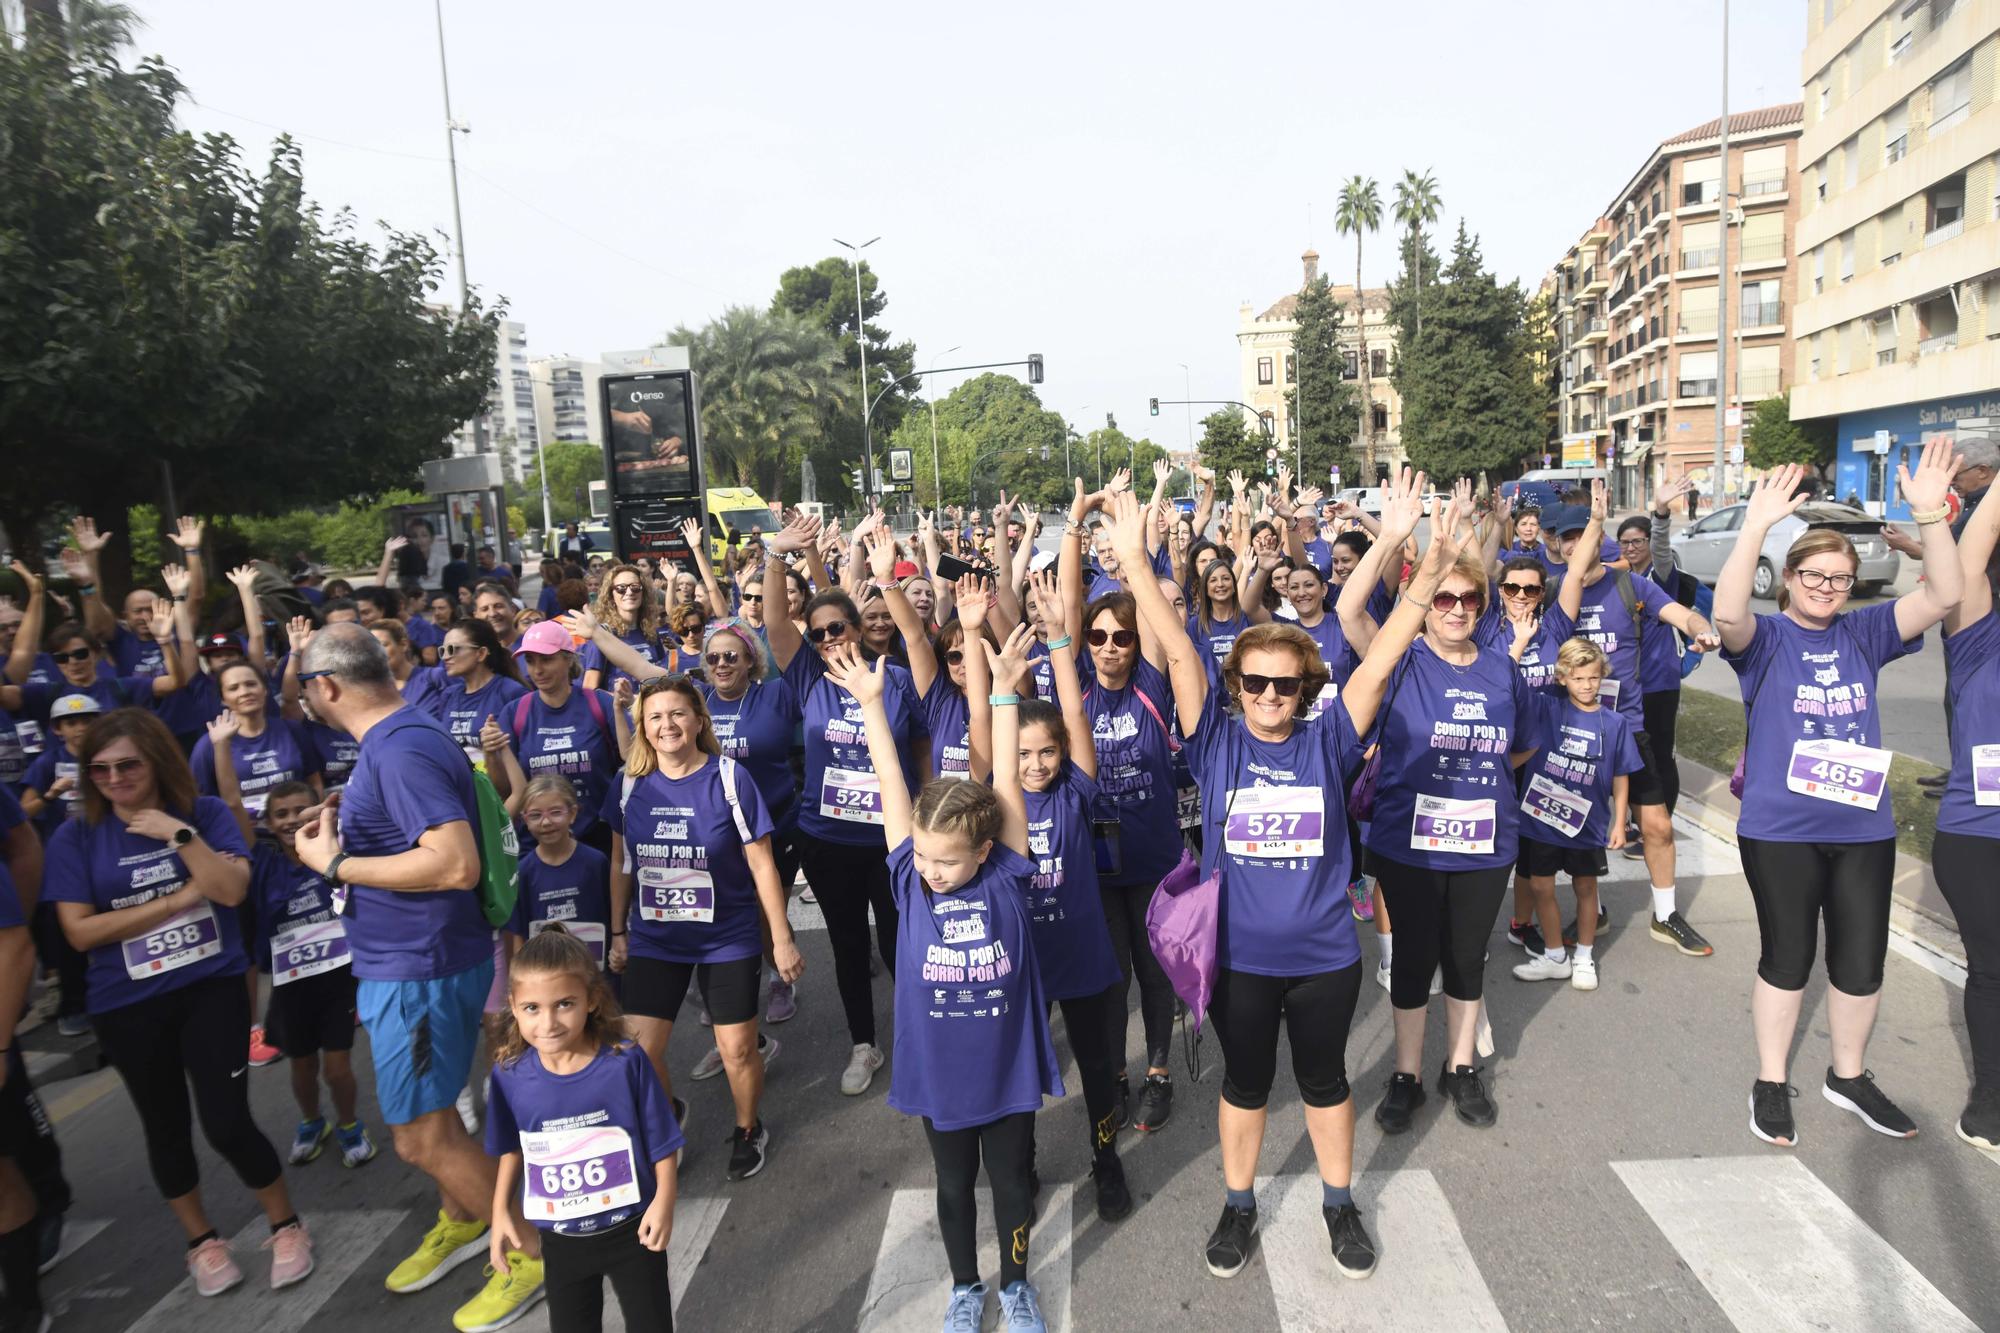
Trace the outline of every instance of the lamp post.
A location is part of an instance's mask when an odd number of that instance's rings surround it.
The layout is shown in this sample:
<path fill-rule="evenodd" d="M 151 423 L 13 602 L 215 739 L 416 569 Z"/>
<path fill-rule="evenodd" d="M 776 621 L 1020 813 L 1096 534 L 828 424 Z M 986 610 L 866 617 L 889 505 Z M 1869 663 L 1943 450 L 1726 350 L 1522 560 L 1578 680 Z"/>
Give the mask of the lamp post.
<path fill-rule="evenodd" d="M 835 237 L 834 242 L 852 251 L 855 276 L 857 309 L 856 318 L 856 337 L 860 360 L 861 401 L 866 405 L 869 401 L 865 337 L 865 311 L 862 292 L 861 267 L 861 252 L 881 240 L 880 235 L 857 246 Z M 864 413 L 864 451 L 862 459 L 862 490 L 864 499 L 870 494 L 874 471 L 872 463 L 872 441 L 870 435 L 869 415 Z"/>
<path fill-rule="evenodd" d="M 456 264 L 461 300 L 461 319 L 466 318 L 469 310 L 469 291 L 454 141 L 460 133 L 470 133 L 470 127 L 452 119 L 441 0 L 433 0 L 439 45 L 441 86 L 446 117 L 448 161 L 454 221 Z M 487 453 L 487 404 L 483 403 L 473 419 L 476 453 Z"/>
<path fill-rule="evenodd" d="M 1718 363 L 1716 388 L 1715 435 L 1710 512 L 1717 512 L 1723 505 L 1723 480 L 1726 457 L 1725 445 L 1728 373 L 1729 225 L 1729 128 L 1728 53 L 1729 0 L 1722 0 L 1722 45 L 1721 62 L 1722 112 L 1719 124 L 1719 254 L 1717 303 L 1718 323 L 1716 346 Z"/>
<path fill-rule="evenodd" d="M 933 509 L 941 505 L 941 488 L 935 393 L 927 382 L 926 389 L 930 407 L 934 481 Z M 930 363 L 929 374 L 936 374 L 936 360 L 940 357 L 962 349 L 956 345 L 932 356 Z"/>

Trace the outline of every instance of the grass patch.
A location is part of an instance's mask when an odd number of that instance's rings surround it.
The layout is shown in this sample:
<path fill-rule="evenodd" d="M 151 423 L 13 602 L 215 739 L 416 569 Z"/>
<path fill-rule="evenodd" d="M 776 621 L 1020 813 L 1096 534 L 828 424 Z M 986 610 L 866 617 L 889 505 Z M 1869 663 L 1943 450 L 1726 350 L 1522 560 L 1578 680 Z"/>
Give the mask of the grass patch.
<path fill-rule="evenodd" d="M 1676 752 L 1723 775 L 1732 773 L 1741 754 L 1745 737 L 1744 710 L 1740 700 L 1687 686 L 1681 692 L 1676 724 Z M 1935 766 L 1897 753 L 1892 762 L 1889 786 L 1896 823 L 1898 849 L 1929 863 L 1936 829 L 1937 802 L 1927 799 L 1915 779 L 1944 771 Z"/>

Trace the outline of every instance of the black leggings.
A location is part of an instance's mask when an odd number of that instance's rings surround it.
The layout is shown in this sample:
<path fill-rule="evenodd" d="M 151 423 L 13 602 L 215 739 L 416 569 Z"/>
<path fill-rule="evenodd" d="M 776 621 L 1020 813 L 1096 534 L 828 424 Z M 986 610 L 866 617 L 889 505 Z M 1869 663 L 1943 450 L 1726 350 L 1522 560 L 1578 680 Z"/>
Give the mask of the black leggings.
<path fill-rule="evenodd" d="M 1029 1243 L 1034 1114 L 1023 1111 L 983 1125 L 949 1131 L 937 1130 L 928 1117 L 923 1120 L 937 1175 L 937 1212 L 954 1284 L 978 1283 L 975 1183 L 983 1156 L 1000 1240 L 1000 1284 L 1002 1289 L 1025 1277 Z"/>
<path fill-rule="evenodd" d="M 1123 1069 L 1116 1062 L 1115 1032 L 1124 1026 L 1123 986 L 1119 982 L 1097 994 L 1054 1001 L 1061 1009 L 1064 1029 L 1079 1070 L 1093 1153 L 1116 1154 L 1116 1079 Z"/>
<path fill-rule="evenodd" d="M 268 1187 L 280 1177 L 279 1157 L 251 1118 L 247 1090 L 244 1036 L 250 1025 L 249 1002 L 241 973 L 211 977 L 93 1017 L 102 1049 L 125 1084 L 137 1110 L 154 1179 L 164 1198 L 175 1199 L 192 1192 L 200 1182 L 187 1100 L 190 1085 L 205 1138 L 253 1192 Z"/>
<path fill-rule="evenodd" d="M 1102 885 L 1100 894 L 1123 979 L 1114 1005 L 1115 1015 L 1113 1019 L 1115 1072 L 1122 1075 L 1127 1063 L 1125 1012 L 1135 969 L 1140 993 L 1140 1009 L 1149 1067 L 1168 1069 L 1176 998 L 1171 983 L 1154 954 L 1146 928 L 1146 912 L 1157 886 L 1153 884 Z"/>
<path fill-rule="evenodd" d="M 639 1241 L 636 1221 L 604 1234 L 569 1237 L 545 1230 L 542 1234 L 545 1293 L 551 1333 L 601 1333 L 605 1279 L 609 1279 L 628 1330 L 657 1329 L 671 1333 L 672 1313 L 667 1253 L 650 1251 Z"/>
<path fill-rule="evenodd" d="M 1224 1056 L 1223 1100 L 1248 1111 L 1265 1108 L 1275 1079 L 1278 1033 L 1282 1017 L 1291 1048 L 1294 1073 L 1303 1103 L 1313 1108 L 1341 1106 L 1351 1096 L 1345 1068 L 1345 1046 L 1360 993 L 1362 969 L 1359 961 L 1339 970 L 1288 978 L 1273 977 L 1220 968 L 1208 1013 Z"/>
<path fill-rule="evenodd" d="M 1485 954 L 1513 869 L 1512 864 L 1473 870 L 1447 871 L 1409 865 L 1375 853 L 1373 865 L 1393 922 L 1395 945 L 1392 953 L 1391 994 L 1395 1009 L 1427 1008 L 1432 977 L 1441 966 L 1445 995 L 1465 1002 L 1482 998 Z"/>
<path fill-rule="evenodd" d="M 1833 987 L 1855 997 L 1875 994 L 1881 987 L 1887 948 L 1895 849 L 1894 838 L 1864 843 L 1821 844 L 1759 839 L 1738 835 L 1739 849 L 1760 929 L 1759 977 L 1777 990 L 1802 991 L 1813 969 L 1821 917 L 1825 917 L 1827 978 Z"/>
<path fill-rule="evenodd" d="M 40 1214 L 45 1217 L 63 1214 L 71 1204 L 71 1190 L 62 1170 L 62 1155 L 52 1124 L 39 1097 L 30 1082 L 18 1041 L 4 1057 L 8 1067 L 6 1085 L 0 1088 L 0 1155 L 11 1158 L 33 1192 Z"/>
<path fill-rule="evenodd" d="M 1643 729 L 1650 742 L 1655 780 L 1664 797 L 1664 803 L 1669 814 L 1675 810 L 1681 785 L 1675 753 L 1675 729 L 1682 691 L 1676 689 L 1648 692 L 1642 696 Z"/>
<path fill-rule="evenodd" d="M 1965 1020 L 1972 1053 L 1974 1088 L 2000 1095 L 2000 895 L 1995 895 L 1995 867 L 2000 864 L 2000 840 L 1939 830 L 1934 840 L 1932 859 L 1935 877 L 1954 913 L 1967 957 L 1967 979 L 1964 992 Z"/>
<path fill-rule="evenodd" d="M 876 1038 L 869 953 L 878 946 L 885 966 L 893 977 L 898 913 L 890 892 L 886 852 L 881 844 L 861 846 L 828 842 L 802 834 L 798 841 L 802 862 L 825 920 L 834 957 L 836 980 L 852 1043 L 874 1045 Z M 876 941 L 869 939 L 868 920 L 871 906 L 874 912 Z"/>

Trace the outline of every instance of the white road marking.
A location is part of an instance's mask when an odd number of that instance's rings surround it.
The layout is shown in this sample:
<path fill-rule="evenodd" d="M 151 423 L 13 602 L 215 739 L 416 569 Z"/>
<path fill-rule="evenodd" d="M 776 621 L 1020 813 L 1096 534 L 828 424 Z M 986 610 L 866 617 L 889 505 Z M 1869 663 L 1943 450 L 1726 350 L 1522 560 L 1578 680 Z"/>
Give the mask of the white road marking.
<path fill-rule="evenodd" d="M 1772 1156 L 1615 1162 L 1612 1168 L 1737 1328 L 1746 1330 L 1923 1329 L 1928 1333 L 1973 1332 L 1978 1327 L 1794 1156 Z"/>
<path fill-rule="evenodd" d="M 893 1198 L 859 1320 L 861 1333 L 927 1333 L 940 1325 L 950 1293 L 950 1272 L 938 1230 L 934 1189 L 899 1189 Z M 1037 1289 L 1044 1319 L 1051 1333 L 1070 1333 L 1072 1187 L 1068 1183 L 1046 1187 L 1031 1234 L 1028 1279 Z M 997 1277 L 999 1249 L 989 1190 L 977 1189 L 978 1239 L 982 1278 L 994 1289 L 987 1298 L 982 1329 L 995 1329 L 998 1320 Z"/>
<path fill-rule="evenodd" d="M 1924 968 L 1963 991 L 1967 980 L 1967 969 L 1961 964 L 1925 946 L 1896 928 L 1893 923 L 1888 938 L 1889 948 L 1910 961 Z"/>
<path fill-rule="evenodd" d="M 128 1329 L 126 1333 L 265 1333 L 302 1327 L 370 1257 L 384 1238 L 391 1234 L 406 1213 L 392 1210 L 347 1210 L 309 1213 L 304 1219 L 314 1242 L 316 1270 L 303 1281 L 275 1293 L 269 1286 L 269 1259 L 260 1248 L 269 1236 L 268 1223 L 259 1216 L 230 1239 L 234 1258 L 246 1277 L 241 1286 L 219 1298 L 202 1298 L 194 1293 L 192 1278 L 184 1278 L 170 1293 Z"/>
<path fill-rule="evenodd" d="M 672 1305 L 677 1317 L 689 1284 L 717 1230 L 730 1202 L 725 1196 L 678 1197 L 674 1212 L 673 1229 L 668 1248 L 668 1260 Z M 606 1283 L 602 1322 L 604 1333 L 626 1333 L 626 1325 L 616 1297 Z M 523 1333 L 549 1333 L 549 1317 L 545 1303 L 540 1303 L 509 1327 Z"/>
<path fill-rule="evenodd" d="M 1321 1330 L 1403 1330 L 1425 1327 L 1503 1333 L 1507 1326 L 1463 1237 L 1450 1204 L 1429 1170 L 1408 1169 L 1358 1174 L 1352 1191 L 1380 1256 L 1377 1271 L 1365 1280 L 1348 1280 L 1334 1267 L 1323 1217 L 1321 1184 L 1316 1172 L 1258 1179 L 1259 1243 L 1283 1333 L 1317 1333 Z"/>

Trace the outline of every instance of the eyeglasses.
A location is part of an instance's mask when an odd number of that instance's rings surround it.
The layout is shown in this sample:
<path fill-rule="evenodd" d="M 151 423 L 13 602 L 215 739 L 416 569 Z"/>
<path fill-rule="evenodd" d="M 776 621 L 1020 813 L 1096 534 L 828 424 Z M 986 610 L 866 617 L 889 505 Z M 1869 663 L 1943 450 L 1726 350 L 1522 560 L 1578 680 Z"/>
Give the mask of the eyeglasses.
<path fill-rule="evenodd" d="M 1798 579 L 1803 586 L 1810 589 L 1829 587 L 1833 590 L 1844 592 L 1850 590 L 1856 582 L 1856 576 L 1851 573 L 1832 573 L 1811 569 L 1800 569 L 1795 572 Z"/>
<path fill-rule="evenodd" d="M 1090 647 L 1103 647 L 1107 641 L 1121 648 L 1129 648 L 1137 641 L 1137 635 L 1135 631 L 1122 628 L 1111 632 L 1094 628 L 1088 631 L 1086 637 Z"/>
<path fill-rule="evenodd" d="M 121 778 L 127 775 L 136 773 L 145 767 L 145 762 L 142 758 L 116 761 L 93 761 L 86 766 L 86 771 L 93 780 L 102 780 L 108 778 Z"/>
<path fill-rule="evenodd" d="M 1650 538 L 1643 536 L 1619 538 L 1616 544 L 1621 548 L 1642 548 L 1650 545 Z"/>
<path fill-rule="evenodd" d="M 1304 682 L 1301 676 L 1274 677 L 1245 673 L 1241 678 L 1242 694 L 1252 697 L 1263 695 L 1267 689 L 1274 689 L 1278 698 L 1292 698 L 1298 694 Z"/>
<path fill-rule="evenodd" d="M 763 595 L 759 594 L 754 595 L 748 594 L 744 594 L 740 596 L 740 601 L 744 603 L 755 603 L 759 604 L 763 603 L 765 599 Z"/>
<path fill-rule="evenodd" d="M 807 636 L 810 642 L 816 645 L 827 639 L 838 639 L 844 637 L 850 627 L 848 621 L 836 620 L 822 627 L 809 630 Z"/>
<path fill-rule="evenodd" d="M 1442 612 L 1449 612 L 1456 608 L 1462 608 L 1470 612 L 1478 612 L 1483 606 L 1483 599 L 1477 591 L 1459 594 L 1440 592 L 1432 597 L 1430 605 L 1435 610 Z"/>
<path fill-rule="evenodd" d="M 1511 582 L 1504 582 L 1499 585 L 1502 595 L 1520 599 L 1536 598 L 1541 596 L 1543 589 L 1541 584 L 1527 584 Z"/>
<path fill-rule="evenodd" d="M 734 650 L 718 650 L 707 653 L 704 659 L 709 667 L 721 665 L 735 666 L 741 659 L 740 653 Z"/>
<path fill-rule="evenodd" d="M 64 652 L 54 652 L 50 654 L 52 660 L 58 663 L 82 663 L 88 661 L 93 656 L 93 652 L 88 648 L 80 648 L 75 650 Z"/>
<path fill-rule="evenodd" d="M 299 673 L 296 678 L 297 682 L 302 686 L 307 682 L 317 679 L 335 676 L 336 671 L 329 669 L 323 669 Z"/>

